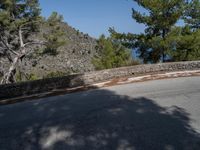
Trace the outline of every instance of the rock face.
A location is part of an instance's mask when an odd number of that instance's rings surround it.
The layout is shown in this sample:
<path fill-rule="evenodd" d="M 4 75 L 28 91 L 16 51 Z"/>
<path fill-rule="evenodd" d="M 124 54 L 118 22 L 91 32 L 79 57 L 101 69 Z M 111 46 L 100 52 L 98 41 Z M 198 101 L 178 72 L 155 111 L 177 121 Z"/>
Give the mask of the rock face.
<path fill-rule="evenodd" d="M 88 34 L 84 34 L 75 29 L 71 27 L 66 23 L 61 23 L 60 26 L 66 34 L 65 38 L 66 42 L 66 44 L 62 46 L 57 50 L 58 54 L 54 56 L 46 54 L 41 56 L 40 55 L 32 57 L 26 57 L 21 66 L 24 72 L 29 74 L 33 74 L 37 76 L 37 78 L 41 78 L 50 73 L 60 71 L 58 72 L 71 73 L 80 73 L 92 71 L 94 70 L 94 67 L 91 62 L 93 57 L 96 53 L 95 46 L 96 48 L 96 39 L 92 38 Z M 8 69 L 8 65 L 7 60 L 5 60 L 1 58 L 0 65 L 0 72 L 4 72 Z M 39 39 L 40 35 L 33 35 L 34 39 Z M 42 47 L 38 46 L 37 48 L 39 49 Z M 42 29 L 44 31 L 49 29 Z"/>

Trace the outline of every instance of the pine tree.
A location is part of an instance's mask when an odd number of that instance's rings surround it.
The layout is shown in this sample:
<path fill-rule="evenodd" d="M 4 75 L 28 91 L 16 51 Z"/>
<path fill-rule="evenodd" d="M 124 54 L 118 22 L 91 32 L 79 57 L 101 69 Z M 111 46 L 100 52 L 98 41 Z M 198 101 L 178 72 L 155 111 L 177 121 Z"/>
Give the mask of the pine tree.
<path fill-rule="evenodd" d="M 145 62 L 156 62 L 161 61 L 159 60 L 165 61 L 167 52 L 169 47 L 167 44 L 166 39 L 167 35 L 170 33 L 171 29 L 177 22 L 181 17 L 183 13 L 183 9 L 185 4 L 184 0 L 134 0 L 139 6 L 143 7 L 146 11 L 146 13 L 139 12 L 134 9 L 133 10 L 132 16 L 136 21 L 136 22 L 144 24 L 146 26 L 145 33 L 143 34 L 138 35 L 132 34 L 126 34 L 128 35 L 123 34 L 123 36 L 117 36 L 123 39 L 122 42 L 126 41 L 125 42 L 127 46 L 129 43 L 133 48 L 138 50 L 140 54 L 140 59 L 141 57 L 144 61 Z M 111 29 L 111 34 L 116 34 L 116 32 L 112 30 Z"/>
<path fill-rule="evenodd" d="M 187 6 L 186 8 L 184 17 L 185 23 L 191 27 L 191 29 L 200 29 L 200 1 L 198 0 L 190 0 L 192 1 L 188 1 Z"/>
<path fill-rule="evenodd" d="M 169 52 L 170 57 L 175 61 L 182 61 L 199 60 L 200 58 L 200 1 L 198 0 L 190 0 L 192 1 L 187 1 L 187 5 L 186 5 L 183 18 L 185 22 L 185 26 L 183 27 L 175 27 L 170 34 L 171 38 L 171 42 L 169 39 L 171 47 L 171 48 Z"/>
<path fill-rule="evenodd" d="M 37 22 L 39 22 L 40 18 L 39 16 L 40 12 L 39 5 L 37 0 L 1 0 L 0 5 L 0 45 L 1 49 L 0 50 L 3 55 L 8 58 L 9 61 L 11 65 L 8 72 L 4 75 L 2 82 L 3 83 L 11 83 L 15 81 L 14 76 L 16 72 L 16 65 L 17 65 L 19 61 L 23 59 L 26 53 L 26 48 L 32 44 L 30 41 L 27 41 L 27 37 L 32 33 L 30 32 L 35 32 L 37 29 Z"/>
<path fill-rule="evenodd" d="M 57 48 L 63 45 L 67 42 L 64 37 L 66 32 L 62 29 L 61 25 L 63 21 L 63 16 L 58 14 L 57 12 L 52 12 L 52 13 L 49 17 L 44 23 L 43 25 L 50 29 L 48 32 L 49 33 L 44 33 L 43 36 L 46 39 L 47 43 L 45 48 L 43 52 L 43 54 L 56 55 L 58 54 Z"/>
<path fill-rule="evenodd" d="M 34 41 L 29 38 L 33 33 L 39 32 L 39 28 L 41 24 L 43 21 L 42 17 L 40 15 L 40 10 L 38 0 L 0 0 L 0 55 L 1 57 L 5 57 L 9 60 L 10 64 L 9 70 L 5 73 L 1 83 L 11 83 L 15 82 L 15 78 L 17 65 L 19 65 L 19 62 L 23 61 L 27 54 L 32 52 L 34 51 L 33 46 L 33 45 L 42 44 L 48 44 L 48 39 L 45 40 L 47 41 Z M 53 42 L 56 43 L 56 40 Z"/>
<path fill-rule="evenodd" d="M 184 27 L 175 27 L 172 32 L 171 32 L 168 40 L 171 47 L 170 48 L 169 54 L 172 60 L 175 61 L 187 61 L 200 60 L 200 30 L 198 30 L 192 31 L 189 25 Z"/>
<path fill-rule="evenodd" d="M 112 40 L 111 38 L 107 38 L 103 35 L 102 35 L 97 42 L 97 46 L 98 54 L 93 60 L 92 62 L 96 68 L 97 70 L 113 68 L 124 66 L 128 65 L 130 63 L 131 59 L 131 55 L 129 50 L 120 44 L 117 43 L 113 41 Z"/>

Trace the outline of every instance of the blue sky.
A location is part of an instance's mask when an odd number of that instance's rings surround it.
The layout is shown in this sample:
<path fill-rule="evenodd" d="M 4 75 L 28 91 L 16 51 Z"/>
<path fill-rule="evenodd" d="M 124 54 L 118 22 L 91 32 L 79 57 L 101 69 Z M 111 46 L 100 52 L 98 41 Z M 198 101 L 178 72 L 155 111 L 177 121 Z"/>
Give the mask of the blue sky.
<path fill-rule="evenodd" d="M 40 4 L 42 9 L 42 15 L 46 17 L 50 15 L 52 11 L 56 11 L 64 17 L 64 21 L 68 23 L 70 25 L 83 32 L 88 34 L 93 37 L 98 37 L 102 34 L 108 35 L 108 28 L 110 27 L 114 27 L 117 31 L 126 33 L 129 32 L 138 33 L 143 32 L 144 28 L 144 26 L 140 24 L 138 24 L 133 20 L 131 16 L 131 12 L 133 7 L 137 9 L 142 10 L 131 0 L 40 0 Z"/>

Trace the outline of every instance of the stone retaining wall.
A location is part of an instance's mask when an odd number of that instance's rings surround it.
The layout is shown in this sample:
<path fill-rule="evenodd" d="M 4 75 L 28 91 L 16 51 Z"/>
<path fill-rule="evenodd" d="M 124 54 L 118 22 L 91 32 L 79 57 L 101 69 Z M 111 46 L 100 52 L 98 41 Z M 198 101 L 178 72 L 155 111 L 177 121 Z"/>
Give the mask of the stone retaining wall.
<path fill-rule="evenodd" d="M 73 75 L 57 78 L 46 79 L 33 81 L 14 84 L 2 85 L 0 85 L 0 99 L 4 99 L 22 96 L 26 95 L 30 95 L 38 93 L 46 92 L 57 89 L 66 88 L 70 88 L 80 86 L 89 85 L 95 83 L 104 81 L 115 78 L 130 76 L 135 76 L 143 74 L 155 73 L 160 72 L 169 72 L 187 70 L 200 70 L 200 61 L 192 61 L 190 62 L 184 62 L 168 63 L 158 64 L 142 65 L 126 67 L 111 69 L 105 70 L 86 73 L 82 75 Z"/>
<path fill-rule="evenodd" d="M 84 83 L 87 84 L 91 84 L 97 82 L 108 80 L 114 78 L 130 76 L 135 76 L 143 74 L 155 73 L 160 72 L 169 72 L 187 70 L 199 70 L 200 68 L 200 61 L 193 61 L 189 62 L 181 62 L 169 63 L 153 64 L 145 65 L 141 65 L 126 67 L 111 69 L 93 72 L 84 74 Z"/>
<path fill-rule="evenodd" d="M 67 76 L 58 78 L 51 78 L 47 79 L 39 80 L 32 81 L 19 83 L 11 84 L 0 85 L 0 100 L 5 99 L 23 96 L 31 95 L 35 94 L 40 93 L 51 91 L 56 89 L 69 88 L 77 86 L 80 86 L 84 84 L 82 79 L 82 75 L 69 75 L 71 76 Z"/>

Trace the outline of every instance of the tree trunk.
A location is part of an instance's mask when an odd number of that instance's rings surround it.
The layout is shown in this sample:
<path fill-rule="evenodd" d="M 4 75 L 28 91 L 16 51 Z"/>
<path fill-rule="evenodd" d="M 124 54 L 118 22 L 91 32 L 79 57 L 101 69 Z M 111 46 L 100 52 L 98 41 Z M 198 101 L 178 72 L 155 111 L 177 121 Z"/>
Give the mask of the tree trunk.
<path fill-rule="evenodd" d="M 23 41 L 22 31 L 21 27 L 23 26 L 21 26 L 20 25 L 19 30 L 18 32 L 19 36 L 20 50 L 21 54 L 17 54 L 17 55 L 13 60 L 8 72 L 8 73 L 5 74 L 1 82 L 1 84 L 15 83 L 13 82 L 15 82 L 16 66 L 18 64 L 19 60 L 21 60 L 21 62 L 24 57 L 26 53 L 25 45 Z M 8 45 L 9 44 L 4 44 L 6 45 Z M 9 50 L 9 47 L 7 46 L 8 48 Z"/>
<path fill-rule="evenodd" d="M 18 57 L 15 57 L 10 67 L 8 72 L 4 75 L 2 80 L 1 83 L 1 84 L 5 84 L 14 83 L 15 81 L 16 67 L 16 66 L 20 59 L 20 56 L 16 56 Z"/>

